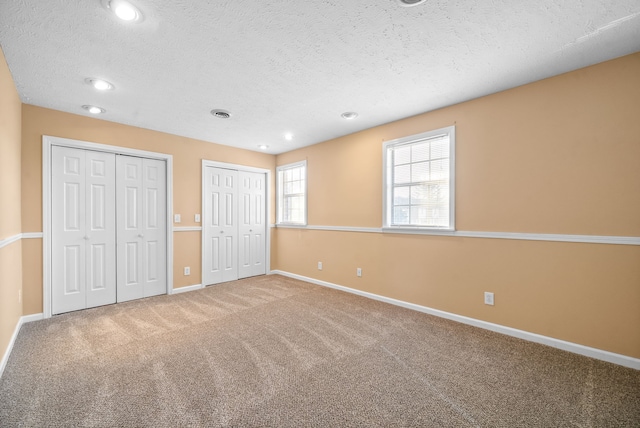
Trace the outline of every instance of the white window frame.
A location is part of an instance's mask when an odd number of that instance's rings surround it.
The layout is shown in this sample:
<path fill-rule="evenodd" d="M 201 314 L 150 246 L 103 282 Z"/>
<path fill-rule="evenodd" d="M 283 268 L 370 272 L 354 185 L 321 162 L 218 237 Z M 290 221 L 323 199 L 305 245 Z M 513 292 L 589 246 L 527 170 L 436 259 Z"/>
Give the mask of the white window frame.
<path fill-rule="evenodd" d="M 276 225 L 289 225 L 306 226 L 308 217 L 308 195 L 307 191 L 308 187 L 307 160 L 279 166 L 276 169 L 276 185 L 277 192 L 276 194 L 277 202 Z M 304 201 L 303 205 L 304 207 L 304 218 L 302 222 L 283 221 L 283 184 L 282 175 L 285 170 L 299 168 L 304 166 L 304 187 L 303 191 Z"/>
<path fill-rule="evenodd" d="M 383 231 L 395 232 L 400 231 L 408 233 L 420 233 L 425 231 L 434 232 L 441 231 L 446 232 L 455 231 L 455 126 L 450 126 L 431 131 L 401 138 L 383 143 Z M 393 173 L 393 167 L 389 153 L 392 148 L 438 137 L 448 134 L 450 147 L 449 156 L 449 223 L 448 227 L 427 226 L 413 225 L 393 225 L 390 223 L 392 218 L 391 211 L 393 208 L 393 185 L 392 181 Z"/>

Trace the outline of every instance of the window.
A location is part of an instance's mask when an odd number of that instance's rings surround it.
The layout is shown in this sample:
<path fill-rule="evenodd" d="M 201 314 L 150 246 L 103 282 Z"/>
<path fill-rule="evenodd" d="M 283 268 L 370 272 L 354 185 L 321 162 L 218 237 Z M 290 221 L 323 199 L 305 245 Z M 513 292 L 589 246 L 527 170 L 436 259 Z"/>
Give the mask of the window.
<path fill-rule="evenodd" d="M 277 195 L 278 201 L 277 224 L 283 224 L 307 225 L 307 217 L 306 208 L 307 204 L 306 199 L 307 188 L 306 183 L 306 161 L 285 165 L 277 167 L 277 187 L 278 191 Z"/>
<path fill-rule="evenodd" d="M 433 131 L 388 142 L 384 144 L 383 158 L 384 164 L 384 226 L 391 228 L 454 230 L 454 166 L 455 144 L 455 127 L 451 126 Z"/>

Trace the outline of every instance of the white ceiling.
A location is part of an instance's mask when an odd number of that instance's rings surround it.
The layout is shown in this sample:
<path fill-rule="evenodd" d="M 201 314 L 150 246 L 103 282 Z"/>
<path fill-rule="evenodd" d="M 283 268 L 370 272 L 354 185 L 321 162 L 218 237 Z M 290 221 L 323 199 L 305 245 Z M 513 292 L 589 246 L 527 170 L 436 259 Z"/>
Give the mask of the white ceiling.
<path fill-rule="evenodd" d="M 541 79 L 634 52 L 640 51 L 640 0 L 429 0 L 415 7 L 400 7 L 399 0 L 130 0 L 144 13 L 144 21 L 135 24 L 122 22 L 102 6 L 101 0 L 0 0 L 0 42 L 23 103 L 89 116 L 80 106 L 92 103 L 108 110 L 101 119 L 257 151 L 259 143 L 269 145 L 268 153 L 280 153 Z M 87 77 L 103 78 L 114 84 L 116 90 L 100 93 L 84 82 Z M 232 112 L 231 119 L 217 119 L 209 113 L 217 107 Z M 340 118 L 341 112 L 358 111 L 358 118 L 349 122 Z M 284 141 L 286 131 L 294 134 L 293 142 Z"/>

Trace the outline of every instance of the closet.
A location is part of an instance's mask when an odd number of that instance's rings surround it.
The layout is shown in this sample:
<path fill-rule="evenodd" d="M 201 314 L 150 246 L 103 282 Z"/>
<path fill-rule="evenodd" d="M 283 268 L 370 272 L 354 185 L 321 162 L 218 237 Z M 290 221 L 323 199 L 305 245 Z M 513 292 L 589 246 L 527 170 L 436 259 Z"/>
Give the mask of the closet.
<path fill-rule="evenodd" d="M 259 275 L 266 273 L 266 190 L 266 173 L 207 166 L 203 166 L 203 255 L 202 284 L 209 285 Z"/>
<path fill-rule="evenodd" d="M 90 150 L 58 146 L 51 146 L 51 291 L 52 314 L 56 314 L 166 293 L 167 289 L 166 260 L 166 165 L 165 161 Z"/>

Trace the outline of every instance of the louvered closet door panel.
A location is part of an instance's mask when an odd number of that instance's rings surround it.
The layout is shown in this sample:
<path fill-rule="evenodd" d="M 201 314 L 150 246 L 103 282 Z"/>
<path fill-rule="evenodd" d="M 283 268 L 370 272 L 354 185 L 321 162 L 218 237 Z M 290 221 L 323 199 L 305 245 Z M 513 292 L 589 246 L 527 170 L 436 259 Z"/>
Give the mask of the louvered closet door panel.
<path fill-rule="evenodd" d="M 239 277 L 243 278 L 267 273 L 266 272 L 265 260 L 266 248 L 265 236 L 266 232 L 265 193 L 265 174 L 243 171 L 239 171 L 239 236 Z"/>
<path fill-rule="evenodd" d="M 238 279 L 238 265 L 237 194 L 237 185 L 238 175 L 237 171 L 211 167 L 206 167 L 204 171 L 205 177 L 204 195 L 205 215 L 203 224 L 204 244 L 203 269 L 203 285 L 209 285 Z"/>
<path fill-rule="evenodd" d="M 116 238 L 115 199 L 115 154 L 86 151 L 86 225 L 87 233 L 86 248 L 87 308 L 99 306 L 116 302 Z"/>
<path fill-rule="evenodd" d="M 117 211 L 117 301 L 121 302 L 144 297 L 143 246 L 144 231 L 143 224 L 143 163 L 141 158 L 126 156 L 118 156 L 116 162 L 116 171 L 117 181 L 116 185 Z"/>

